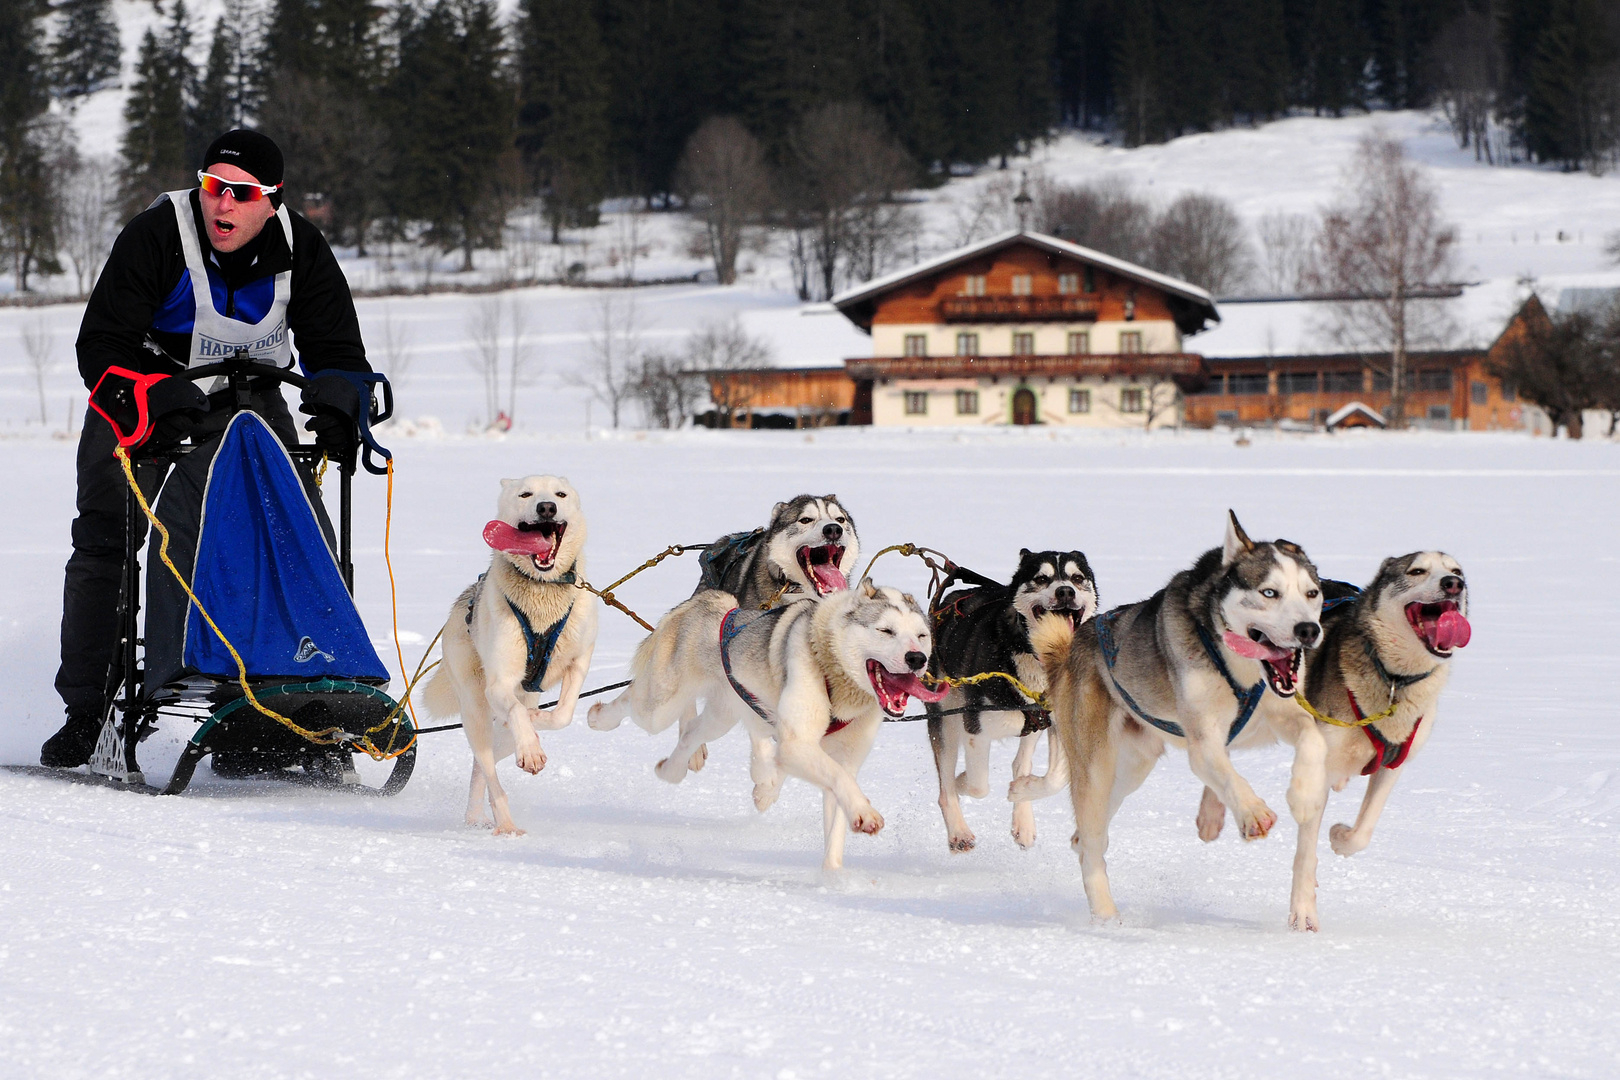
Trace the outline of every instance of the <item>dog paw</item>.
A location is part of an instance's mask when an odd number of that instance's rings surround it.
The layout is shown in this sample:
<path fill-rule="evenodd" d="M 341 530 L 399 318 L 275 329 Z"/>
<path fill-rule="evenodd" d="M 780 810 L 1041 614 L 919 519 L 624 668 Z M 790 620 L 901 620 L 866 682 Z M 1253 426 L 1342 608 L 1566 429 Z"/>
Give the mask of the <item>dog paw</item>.
<path fill-rule="evenodd" d="M 1013 838 L 1020 848 L 1027 850 L 1034 846 L 1036 838 L 1035 825 L 1031 822 L 1026 825 L 1022 823 L 1014 823 L 1011 832 Z"/>
<path fill-rule="evenodd" d="M 1319 919 L 1314 905 L 1296 905 L 1290 913 L 1289 922 L 1289 929 L 1298 932 L 1319 932 Z"/>
<path fill-rule="evenodd" d="M 850 816 L 850 830 L 854 832 L 870 835 L 875 835 L 883 828 L 884 822 L 880 815 L 872 806 L 868 805 Z"/>
<path fill-rule="evenodd" d="M 467 827 L 487 830 L 493 828 L 493 823 L 489 818 L 468 816 L 464 819 L 464 823 Z"/>
<path fill-rule="evenodd" d="M 519 768 L 532 775 L 540 773 L 544 768 L 548 760 L 546 755 L 537 742 L 530 748 L 519 748 L 516 754 L 516 762 Z"/>
<path fill-rule="evenodd" d="M 498 837 L 505 836 L 520 837 L 526 835 L 526 831 L 513 824 L 495 826 L 492 834 Z"/>
<path fill-rule="evenodd" d="M 622 717 L 615 714 L 608 714 L 606 703 L 598 703 L 591 706 L 587 714 L 587 724 L 591 729 L 599 731 L 608 731 L 616 729 L 622 721 Z"/>
<path fill-rule="evenodd" d="M 687 770 L 683 763 L 671 764 L 671 758 L 660 759 L 653 770 L 659 778 L 670 784 L 679 784 L 685 777 Z"/>
<path fill-rule="evenodd" d="M 1338 855 L 1348 857 L 1357 853 L 1366 847 L 1366 841 L 1358 841 L 1352 827 L 1341 823 L 1333 825 L 1329 832 L 1329 840 L 1332 850 Z"/>
<path fill-rule="evenodd" d="M 1233 816 L 1240 826 L 1243 839 L 1250 840 L 1265 838 L 1276 824 L 1277 816 L 1262 800 L 1256 799 L 1239 811 L 1234 807 Z"/>
<path fill-rule="evenodd" d="M 753 791 L 753 801 L 757 811 L 764 812 L 774 804 L 780 793 L 782 781 L 778 778 L 771 781 L 755 783 Z"/>
<path fill-rule="evenodd" d="M 973 850 L 976 845 L 976 837 L 969 831 L 949 833 L 949 849 L 953 852 L 961 853 Z"/>
<path fill-rule="evenodd" d="M 688 766 L 689 770 L 693 772 L 701 771 L 708 759 L 708 753 L 706 744 L 702 744 L 698 749 L 691 757 Z"/>

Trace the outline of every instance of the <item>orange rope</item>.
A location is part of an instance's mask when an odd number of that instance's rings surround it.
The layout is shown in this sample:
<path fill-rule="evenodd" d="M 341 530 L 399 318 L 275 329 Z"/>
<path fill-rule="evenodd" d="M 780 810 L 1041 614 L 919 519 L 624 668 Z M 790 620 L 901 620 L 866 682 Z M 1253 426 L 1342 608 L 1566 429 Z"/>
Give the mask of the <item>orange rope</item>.
<path fill-rule="evenodd" d="M 390 583 L 393 635 L 400 666 L 400 676 L 404 680 L 406 668 L 398 631 L 397 595 L 390 551 L 392 501 L 394 473 L 394 462 L 391 456 L 387 461 L 387 494 L 386 499 L 384 552 Z M 408 683 L 404 700 L 412 718 L 413 727 L 419 727 L 409 692 L 413 687 Z"/>

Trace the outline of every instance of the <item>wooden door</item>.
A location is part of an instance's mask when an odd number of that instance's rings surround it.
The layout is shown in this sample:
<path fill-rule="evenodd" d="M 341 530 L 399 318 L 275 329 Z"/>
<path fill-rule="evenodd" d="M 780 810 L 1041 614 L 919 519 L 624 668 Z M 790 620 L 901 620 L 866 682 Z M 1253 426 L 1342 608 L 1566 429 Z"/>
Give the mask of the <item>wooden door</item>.
<path fill-rule="evenodd" d="M 1036 399 L 1032 390 L 1026 387 L 1021 387 L 1015 392 L 1012 405 L 1013 411 L 1013 424 L 1018 425 L 1031 425 L 1036 423 Z"/>

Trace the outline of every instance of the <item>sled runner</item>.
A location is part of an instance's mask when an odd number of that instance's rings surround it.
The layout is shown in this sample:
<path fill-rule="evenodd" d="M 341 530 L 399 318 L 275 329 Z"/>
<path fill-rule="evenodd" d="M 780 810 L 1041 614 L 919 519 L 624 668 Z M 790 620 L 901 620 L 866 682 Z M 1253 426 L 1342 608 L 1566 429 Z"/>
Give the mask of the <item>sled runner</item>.
<path fill-rule="evenodd" d="M 180 377 L 229 389 L 230 414 L 205 475 L 191 569 L 169 565 L 154 534 L 148 558 L 155 576 L 143 618 L 138 550 L 148 511 L 132 483 L 129 491 L 125 566 L 119 612 L 120 639 L 108 672 L 100 740 L 88 767 L 93 777 L 150 793 L 177 794 L 185 789 L 203 757 L 213 755 L 218 774 L 264 776 L 388 796 L 403 788 L 414 767 L 416 733 L 408 716 L 386 690 L 391 678 L 372 645 L 352 600 L 351 482 L 358 463 L 381 475 L 390 456 L 372 437 L 369 426 L 392 415 L 392 391 L 382 374 L 340 373 L 358 384 L 362 405 L 355 444 L 335 458 L 340 490 L 336 555 L 301 474 L 314 477 L 325 453 L 315 446 L 286 447 L 252 404 L 254 385 L 270 382 L 306 387 L 310 378 L 258 362 L 240 352 L 222 362 L 191 368 Z M 154 730 L 158 715 L 192 720 L 197 725 L 165 786 L 148 786 L 137 760 L 137 745 Z M 132 477 L 143 467 L 176 467 L 166 487 L 174 487 L 182 462 L 198 448 L 184 445 L 137 458 Z M 377 789 L 361 784 L 352 760 L 356 750 L 392 764 L 388 777 Z M 172 617 L 185 605 L 178 655 L 172 627 L 148 641 L 156 613 L 166 602 Z M 169 584 L 193 594 L 166 601 Z"/>

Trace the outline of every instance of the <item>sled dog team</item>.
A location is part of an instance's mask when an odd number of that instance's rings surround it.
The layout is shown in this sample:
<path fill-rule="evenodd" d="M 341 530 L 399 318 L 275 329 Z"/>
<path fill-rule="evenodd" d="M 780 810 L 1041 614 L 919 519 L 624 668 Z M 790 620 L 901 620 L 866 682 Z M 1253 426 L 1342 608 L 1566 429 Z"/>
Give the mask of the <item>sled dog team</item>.
<path fill-rule="evenodd" d="M 1431 735 L 1451 656 L 1470 641 L 1467 585 L 1458 561 L 1438 550 L 1387 558 L 1365 589 L 1323 578 L 1297 543 L 1252 540 L 1229 513 L 1223 540 L 1148 599 L 1100 613 L 1095 578 L 1082 551 L 1024 551 L 1010 583 L 979 582 L 944 594 L 931 614 L 902 590 L 849 580 L 861 552 L 855 522 L 834 495 L 778 502 L 766 527 L 721 538 L 700 554 L 701 580 L 693 596 L 666 614 L 633 654 L 628 688 L 587 713 L 592 729 L 610 731 L 628 718 L 652 734 L 677 726 L 676 746 L 654 771 L 670 784 L 705 766 L 708 744 L 741 723 L 750 738 L 754 804 L 766 811 L 791 775 L 823 790 L 824 868 L 839 868 L 847 832 L 876 834 L 885 823 L 858 783 L 859 771 L 885 719 L 902 717 L 912 696 L 925 703 L 949 847 L 964 852 L 975 845 L 958 797 L 988 795 L 990 743 L 1015 737 L 1012 836 L 1024 848 L 1036 839 L 1032 801 L 1069 788 L 1084 889 L 1094 918 L 1116 917 L 1105 861 L 1109 821 L 1169 747 L 1181 748 L 1205 789 L 1195 820 L 1200 839 L 1214 841 L 1230 812 L 1244 840 L 1268 836 L 1278 817 L 1236 769 L 1230 752 L 1282 741 L 1294 749 L 1287 806 L 1298 827 L 1288 923 L 1297 930 L 1316 930 L 1317 840 L 1328 795 L 1359 773 L 1370 778 L 1355 824 L 1332 826 L 1329 844 L 1345 857 L 1365 848 L 1402 767 Z M 504 834 L 518 834 L 495 764 L 510 755 L 531 775 L 547 763 L 538 733 L 570 724 L 589 669 L 598 626 L 595 599 L 584 591 L 586 522 L 577 491 L 564 478 L 537 475 L 502 481 L 497 516 L 483 531 L 493 554 L 489 570 L 453 603 L 443 634 L 443 662 L 426 689 L 426 703 L 436 717 L 461 716 L 474 757 L 466 820 Z M 1033 775 L 1035 744 L 1048 727 L 1048 770 Z M 537 708 L 541 691 L 557 693 L 554 708 Z"/>

